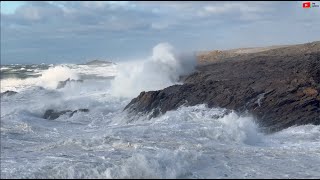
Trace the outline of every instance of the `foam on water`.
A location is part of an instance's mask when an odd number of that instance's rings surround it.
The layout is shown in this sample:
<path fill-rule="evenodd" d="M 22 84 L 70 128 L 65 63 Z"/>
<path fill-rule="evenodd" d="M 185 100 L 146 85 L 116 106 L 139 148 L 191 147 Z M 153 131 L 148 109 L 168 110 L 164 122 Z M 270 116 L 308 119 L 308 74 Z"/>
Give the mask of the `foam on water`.
<path fill-rule="evenodd" d="M 11 68 L 7 67 L 1 67 L 0 69 L 3 70 L 7 70 Z"/>
<path fill-rule="evenodd" d="M 272 135 L 265 135 L 260 132 L 251 116 L 242 116 L 234 112 L 223 109 L 211 109 L 203 105 L 188 107 L 182 107 L 175 111 L 170 111 L 162 116 L 148 120 L 146 116 L 139 117 L 132 121 L 127 121 L 127 114 L 121 111 L 129 100 L 112 97 L 110 93 L 97 92 L 82 96 L 78 94 L 69 95 L 62 92 L 54 94 L 39 93 L 34 95 L 32 100 L 27 92 L 3 102 L 2 106 L 6 107 L 1 113 L 2 160 L 1 169 L 4 178 L 18 177 L 23 178 L 181 178 L 222 178 L 226 177 L 235 178 L 309 177 L 314 178 L 319 177 L 319 167 L 314 165 L 320 162 L 319 126 L 310 125 L 290 128 Z M 61 116 L 55 122 L 39 118 L 41 114 L 50 105 L 41 105 L 43 96 L 50 100 L 45 102 L 49 104 L 56 100 L 60 101 L 55 108 L 60 104 L 63 108 L 72 109 L 90 107 L 90 113 L 77 113 L 73 117 Z"/>
<path fill-rule="evenodd" d="M 70 68 L 76 72 L 77 74 L 82 75 L 94 75 L 100 77 L 108 77 L 115 76 L 116 74 L 116 66 L 115 64 L 111 64 L 91 65 L 80 65 L 66 64 L 65 66 L 69 67 Z"/>

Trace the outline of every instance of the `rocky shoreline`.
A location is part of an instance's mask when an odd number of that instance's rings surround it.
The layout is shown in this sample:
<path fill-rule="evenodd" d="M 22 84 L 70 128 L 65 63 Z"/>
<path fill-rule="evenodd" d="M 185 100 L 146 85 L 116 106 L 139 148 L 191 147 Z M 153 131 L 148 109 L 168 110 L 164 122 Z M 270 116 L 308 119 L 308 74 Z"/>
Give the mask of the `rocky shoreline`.
<path fill-rule="evenodd" d="M 305 44 L 282 47 L 256 53 L 232 55 L 227 58 L 216 60 L 216 57 L 206 57 L 206 65 L 199 64 L 194 73 L 185 78 L 183 85 L 174 85 L 158 91 L 141 92 L 139 96 L 133 99 L 125 108 L 129 113 L 138 113 L 149 114 L 150 118 L 158 116 L 168 111 L 176 109 L 182 105 L 189 106 L 200 104 L 207 104 L 209 108 L 220 107 L 234 110 L 240 113 L 247 112 L 255 116 L 260 127 L 267 132 L 275 132 L 296 125 L 313 124 L 320 125 L 320 41 Z M 210 58 L 215 59 L 210 64 Z"/>

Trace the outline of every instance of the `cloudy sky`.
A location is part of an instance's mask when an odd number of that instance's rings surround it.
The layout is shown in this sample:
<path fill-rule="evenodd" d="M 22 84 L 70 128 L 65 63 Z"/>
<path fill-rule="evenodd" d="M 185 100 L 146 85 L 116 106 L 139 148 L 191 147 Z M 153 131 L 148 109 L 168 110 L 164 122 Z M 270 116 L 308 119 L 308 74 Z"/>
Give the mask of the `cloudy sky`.
<path fill-rule="evenodd" d="M 16 63 L 39 63 L 84 62 L 93 58 L 106 59 L 111 59 L 115 61 L 134 59 L 141 57 L 149 56 L 153 47 L 159 43 L 164 42 L 170 43 L 179 51 L 191 51 L 274 45 L 302 43 L 320 40 L 320 8 L 302 9 L 302 1 L 270 2 L 195 2 L 112 2 L 95 2 L 91 1 L 71 2 L 5 2 L 1 1 L 1 64 Z M 320 1 L 312 1 L 319 5 Z"/>

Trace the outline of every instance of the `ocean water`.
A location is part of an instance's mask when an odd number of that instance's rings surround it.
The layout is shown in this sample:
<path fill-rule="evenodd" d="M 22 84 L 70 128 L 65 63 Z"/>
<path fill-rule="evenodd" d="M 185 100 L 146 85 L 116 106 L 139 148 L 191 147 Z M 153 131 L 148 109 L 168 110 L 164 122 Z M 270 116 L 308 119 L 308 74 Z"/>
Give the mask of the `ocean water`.
<path fill-rule="evenodd" d="M 183 62 L 169 44 L 159 44 L 153 50 L 152 55 L 140 61 L 120 63 L 116 65 L 78 65 L 74 64 L 6 65 L 1 65 L 1 92 L 8 90 L 18 91 L 15 95 L 1 97 L 1 178 L 320 178 L 320 126 L 309 125 L 292 127 L 273 134 L 263 134 L 259 129 L 253 117 L 247 114 L 238 114 L 231 110 L 219 108 L 214 109 L 208 108 L 205 104 L 189 107 L 182 107 L 158 117 L 149 120 L 145 115 L 132 115 L 123 110 L 133 97 L 137 96 L 141 91 L 155 90 L 179 83 L 179 76 L 186 74 L 192 70 L 192 62 Z M 70 117 L 64 114 L 55 120 L 42 119 L 42 116 L 47 109 L 64 110 L 75 110 L 80 108 L 88 108 L 90 112 L 79 112 Z M 58 82 L 68 79 L 80 79 L 84 82 L 70 82 L 64 88 L 56 89 Z"/>

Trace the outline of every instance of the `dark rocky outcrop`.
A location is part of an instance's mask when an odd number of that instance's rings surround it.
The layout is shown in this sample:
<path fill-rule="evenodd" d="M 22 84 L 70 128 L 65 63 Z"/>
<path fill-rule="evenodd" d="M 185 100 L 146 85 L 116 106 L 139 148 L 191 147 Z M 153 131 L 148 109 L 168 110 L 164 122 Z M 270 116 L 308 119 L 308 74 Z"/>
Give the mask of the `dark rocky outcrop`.
<path fill-rule="evenodd" d="M 65 87 L 66 84 L 72 82 L 83 82 L 83 80 L 72 80 L 74 79 L 70 80 L 70 78 L 66 79 L 68 80 L 63 81 L 59 81 L 56 89 L 59 89 Z"/>
<path fill-rule="evenodd" d="M 17 94 L 17 92 L 8 90 L 9 91 L 6 91 L 0 94 L 2 95 L 0 97 L 7 96 L 11 96 L 15 94 Z"/>
<path fill-rule="evenodd" d="M 190 75 L 186 78 L 183 85 L 174 85 L 158 91 L 141 92 L 139 96 L 135 98 L 125 107 L 129 112 L 136 113 L 151 113 L 151 118 L 167 111 L 176 109 L 182 105 L 191 106 L 204 103 L 211 107 L 221 107 L 235 110 L 239 112 L 243 112 L 247 111 L 256 116 L 259 124 L 266 132 L 274 132 L 295 125 L 311 124 L 320 125 L 320 42 L 299 45 L 302 47 L 293 46 L 294 50 L 289 47 L 282 48 L 256 53 L 238 58 L 230 59 L 203 66 L 198 66 L 197 71 Z"/>
<path fill-rule="evenodd" d="M 58 118 L 60 116 L 65 114 L 69 114 L 69 117 L 71 117 L 75 114 L 73 113 L 82 112 L 89 112 L 89 109 L 80 109 L 72 111 L 71 110 L 57 111 L 56 111 L 52 109 L 47 109 L 43 116 L 44 120 L 45 119 L 53 120 Z"/>

